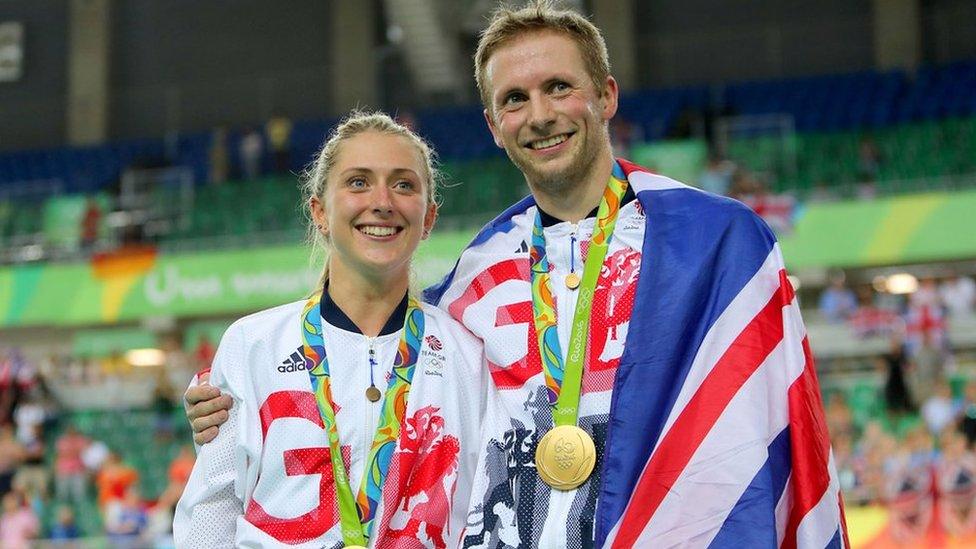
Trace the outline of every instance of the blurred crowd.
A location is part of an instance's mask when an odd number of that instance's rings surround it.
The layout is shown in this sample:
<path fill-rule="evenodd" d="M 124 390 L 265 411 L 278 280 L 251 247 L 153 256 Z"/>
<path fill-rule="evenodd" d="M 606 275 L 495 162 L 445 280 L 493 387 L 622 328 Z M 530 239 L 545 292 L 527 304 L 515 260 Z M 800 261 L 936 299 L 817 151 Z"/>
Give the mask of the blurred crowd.
<path fill-rule="evenodd" d="M 82 432 L 76 424 L 77 416 L 62 407 L 49 389 L 49 384 L 64 382 L 63 372 L 52 372 L 49 378 L 41 368 L 33 368 L 17 351 L 0 351 L 0 499 L 0 548 L 15 549 L 30 547 L 30 540 L 45 539 L 69 544 L 87 535 L 107 539 L 110 546 L 119 548 L 172 547 L 172 514 L 195 461 L 192 446 L 180 443 L 186 432 L 178 433 L 172 420 L 178 396 L 166 381 L 157 385 L 152 407 L 157 413 L 153 429 L 160 448 L 174 448 L 174 457 L 169 463 L 165 488 L 158 494 L 143 494 L 140 489 L 141 472 L 122 457 L 133 448 L 116 447 Z M 96 524 L 101 524 L 101 531 L 85 530 L 78 520 L 79 513 L 91 513 L 97 508 Z M 100 377 L 74 380 L 78 383 L 94 382 Z M 126 375 L 126 371 L 116 371 L 99 376 Z M 117 357 L 113 360 L 118 366 L 123 360 Z"/>
<path fill-rule="evenodd" d="M 826 414 L 842 490 L 848 505 L 882 505 L 889 510 L 890 532 L 894 539 L 908 544 L 921 539 L 934 524 L 950 535 L 965 536 L 976 533 L 976 392 L 976 382 L 967 382 L 960 396 L 955 396 L 947 380 L 939 378 L 930 396 L 921 402 L 917 412 L 889 408 L 885 417 L 869 421 L 860 429 L 856 428 L 850 407 L 841 393 L 833 393 L 828 400 Z"/>
<path fill-rule="evenodd" d="M 871 413 L 866 421 L 855 421 L 855 412 L 842 391 L 828 394 L 826 406 L 827 421 L 846 502 L 851 505 L 882 505 L 888 510 L 891 537 L 905 544 L 919 543 L 932 527 L 956 537 L 976 535 L 976 382 L 957 366 L 948 334 L 951 324 L 973 321 L 976 284 L 970 277 L 956 275 L 920 280 L 917 289 L 906 296 L 878 291 L 869 285 L 849 289 L 840 273 L 835 273 L 828 288 L 819 295 L 819 314 L 827 322 L 846 325 L 859 338 L 882 337 L 890 341 L 888 349 L 875 358 L 875 365 L 884 382 L 877 396 L 882 408 Z"/>

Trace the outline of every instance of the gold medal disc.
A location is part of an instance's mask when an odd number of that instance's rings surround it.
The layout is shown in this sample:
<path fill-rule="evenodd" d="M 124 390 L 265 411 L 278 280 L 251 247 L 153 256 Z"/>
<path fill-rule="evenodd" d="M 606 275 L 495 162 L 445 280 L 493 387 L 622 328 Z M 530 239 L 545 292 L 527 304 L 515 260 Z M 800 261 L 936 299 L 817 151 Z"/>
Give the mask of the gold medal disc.
<path fill-rule="evenodd" d="M 564 425 L 555 427 L 545 434 L 539 442 L 535 454 L 537 471 L 541 479 L 552 488 L 565 491 L 575 489 L 587 480 L 594 469 L 596 458 L 595 446 L 591 437 L 582 429 L 575 425 Z"/>
<path fill-rule="evenodd" d="M 575 272 L 568 274 L 565 278 L 565 283 L 568 288 L 574 290 L 578 288 L 581 280 L 579 276 Z"/>
<path fill-rule="evenodd" d="M 382 393 L 378 388 L 374 386 L 370 386 L 365 392 L 367 399 L 371 402 L 376 402 L 381 399 Z"/>

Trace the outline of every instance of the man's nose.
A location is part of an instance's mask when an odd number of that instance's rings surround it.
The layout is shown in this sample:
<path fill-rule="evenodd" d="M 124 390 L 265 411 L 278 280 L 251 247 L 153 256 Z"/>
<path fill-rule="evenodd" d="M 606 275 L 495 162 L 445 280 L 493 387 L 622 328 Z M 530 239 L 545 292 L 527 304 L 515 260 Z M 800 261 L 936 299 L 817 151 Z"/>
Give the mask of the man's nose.
<path fill-rule="evenodd" d="M 530 99 L 530 118 L 529 123 L 534 130 L 545 133 L 548 129 L 555 121 L 555 117 L 551 102 L 546 96 L 538 96 Z"/>

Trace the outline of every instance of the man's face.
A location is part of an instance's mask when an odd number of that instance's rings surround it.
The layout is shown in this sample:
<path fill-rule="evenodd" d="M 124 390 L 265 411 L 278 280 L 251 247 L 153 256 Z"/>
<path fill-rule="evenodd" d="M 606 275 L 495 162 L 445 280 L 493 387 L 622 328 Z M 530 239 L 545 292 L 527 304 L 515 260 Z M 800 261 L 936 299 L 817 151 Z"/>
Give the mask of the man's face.
<path fill-rule="evenodd" d="M 574 188 L 587 181 L 601 154 L 611 154 L 605 123 L 615 114 L 617 106 L 617 86 L 613 78 L 609 76 L 603 90 L 599 90 L 594 84 L 577 45 L 570 37 L 554 31 L 538 31 L 521 35 L 500 47 L 490 57 L 486 66 L 486 79 L 491 103 L 485 110 L 486 119 L 497 145 L 505 149 L 509 157 L 526 176 L 534 191 L 555 194 Z"/>

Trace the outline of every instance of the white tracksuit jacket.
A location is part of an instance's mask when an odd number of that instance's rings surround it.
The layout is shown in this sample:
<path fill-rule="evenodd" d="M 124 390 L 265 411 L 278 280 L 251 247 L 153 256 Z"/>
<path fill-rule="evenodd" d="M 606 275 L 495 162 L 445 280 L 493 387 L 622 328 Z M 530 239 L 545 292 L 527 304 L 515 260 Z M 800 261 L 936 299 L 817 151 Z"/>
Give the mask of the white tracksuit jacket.
<path fill-rule="evenodd" d="M 191 477 L 175 512 L 174 531 L 177 547 L 342 547 L 339 518 L 327 441 L 301 353 L 300 317 L 305 302 L 296 302 L 253 314 L 234 323 L 223 336 L 211 372 L 211 383 L 234 398 L 230 416 L 217 438 L 200 449 Z M 442 311 L 424 304 L 425 331 L 404 420 L 374 524 L 370 547 L 456 546 L 464 528 L 486 403 L 490 395 L 488 370 L 483 364 L 482 343 Z M 372 338 L 323 322 L 323 335 L 330 366 L 340 439 L 354 494 L 358 492 L 367 455 L 381 412 L 382 400 L 373 404 L 364 397 L 370 382 L 369 348 L 373 349 L 376 363 L 373 373 L 377 387 L 385 391 L 402 329 Z"/>

